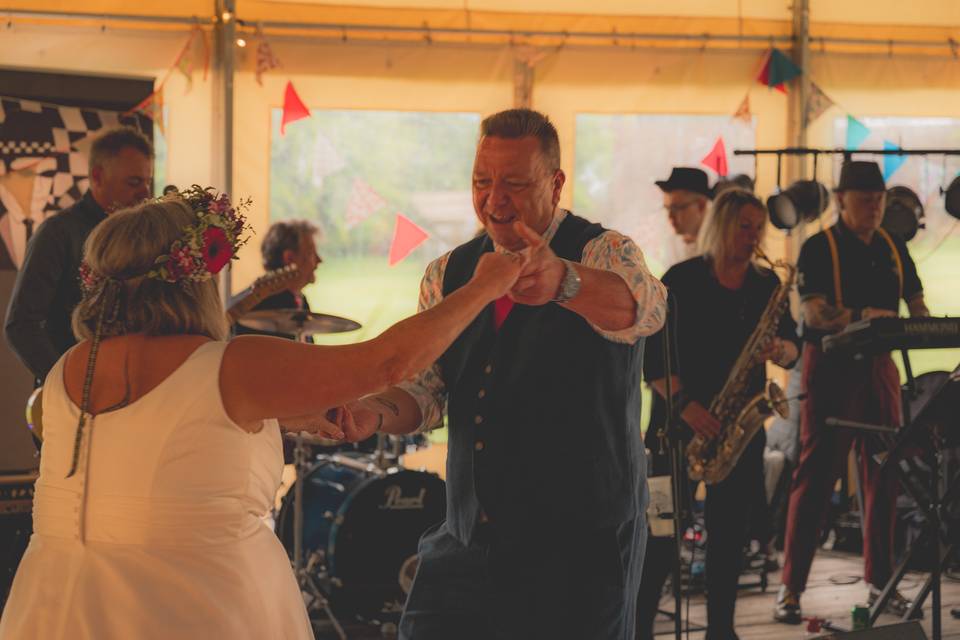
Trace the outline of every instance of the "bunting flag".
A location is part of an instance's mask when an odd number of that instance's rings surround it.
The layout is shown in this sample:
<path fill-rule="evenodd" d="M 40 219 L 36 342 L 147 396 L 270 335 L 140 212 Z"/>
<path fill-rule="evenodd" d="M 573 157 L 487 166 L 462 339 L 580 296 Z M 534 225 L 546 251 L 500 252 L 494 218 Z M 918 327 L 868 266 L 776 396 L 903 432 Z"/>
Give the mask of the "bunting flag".
<path fill-rule="evenodd" d="M 832 99 L 827 96 L 815 83 L 810 82 L 810 90 L 807 101 L 805 111 L 805 118 L 808 125 L 819 117 L 835 104 Z"/>
<path fill-rule="evenodd" d="M 310 117 L 310 111 L 302 101 L 293 86 L 291 81 L 288 81 L 285 90 L 284 102 L 281 125 L 280 129 L 281 135 L 285 135 L 286 124 Z"/>
<path fill-rule="evenodd" d="M 187 83 L 187 88 L 186 92 L 189 93 L 192 88 L 192 76 L 195 64 L 193 48 L 197 33 L 197 29 L 193 29 L 190 34 L 187 41 L 181 50 L 176 59 L 173 66 L 184 75 Z"/>
<path fill-rule="evenodd" d="M 892 176 L 907 160 L 907 156 L 899 155 L 888 155 L 883 155 L 883 173 L 884 181 L 888 181 Z M 884 140 L 883 145 L 884 150 L 900 150 L 899 146 L 888 140 Z"/>
<path fill-rule="evenodd" d="M 280 61 L 276 58 L 268 41 L 259 28 L 258 32 L 259 39 L 256 52 L 256 64 L 255 75 L 257 84 L 262 86 L 262 74 L 280 66 Z"/>
<path fill-rule="evenodd" d="M 417 247 L 429 238 L 429 234 L 398 211 L 396 215 L 396 223 L 389 253 L 388 264 L 392 267 L 404 259 Z"/>
<path fill-rule="evenodd" d="M 346 224 L 348 229 L 353 227 L 367 219 L 371 215 L 385 206 L 387 202 L 368 184 L 362 178 L 354 177 L 350 198 L 348 202 L 346 216 Z"/>
<path fill-rule="evenodd" d="M 152 120 L 159 130 L 161 134 L 165 136 L 163 108 L 163 87 L 159 86 L 155 91 L 142 101 L 123 115 L 138 113 Z"/>
<path fill-rule="evenodd" d="M 326 177 L 339 171 L 346 167 L 346 163 L 335 147 L 325 135 L 318 133 L 316 141 L 314 145 L 314 154 L 312 172 L 312 180 L 315 187 L 322 188 L 323 181 Z"/>
<path fill-rule="evenodd" d="M 725 146 L 722 136 L 716 141 L 712 149 L 701 162 L 705 166 L 711 169 L 720 176 L 726 176 L 728 173 L 728 167 Z"/>
<path fill-rule="evenodd" d="M 847 114 L 846 144 L 846 149 L 851 150 L 856 150 L 870 136 L 870 129 L 863 124 L 851 115 Z"/>
<path fill-rule="evenodd" d="M 769 88 L 773 88 L 785 94 L 787 93 L 786 83 L 800 75 L 803 71 L 782 52 L 775 48 L 771 48 L 757 78 L 759 82 Z"/>
<path fill-rule="evenodd" d="M 748 124 L 752 123 L 752 115 L 749 98 L 749 91 L 743 99 L 732 117 L 733 119 L 740 120 Z"/>

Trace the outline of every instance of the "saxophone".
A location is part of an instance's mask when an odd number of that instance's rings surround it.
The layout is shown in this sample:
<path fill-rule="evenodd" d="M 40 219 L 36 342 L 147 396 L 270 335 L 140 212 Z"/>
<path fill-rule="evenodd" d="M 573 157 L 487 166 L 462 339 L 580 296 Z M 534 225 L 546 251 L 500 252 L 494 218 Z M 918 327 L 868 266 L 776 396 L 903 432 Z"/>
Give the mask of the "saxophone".
<path fill-rule="evenodd" d="M 775 412 L 783 418 L 788 418 L 789 409 L 785 395 L 775 382 L 769 381 L 766 391 L 751 397 L 746 392 L 751 373 L 759 362 L 757 357 L 767 343 L 774 338 L 783 312 L 789 300 L 788 296 L 795 277 L 796 267 L 783 261 L 772 262 L 759 248 L 756 255 L 773 269 L 782 269 L 786 276 L 771 296 L 757 326 L 747 340 L 724 385 L 709 407 L 709 412 L 721 425 L 721 432 L 716 438 L 708 439 L 696 433 L 686 448 L 689 475 L 694 481 L 702 480 L 707 484 L 715 484 L 726 478 L 749 443 L 768 417 Z"/>

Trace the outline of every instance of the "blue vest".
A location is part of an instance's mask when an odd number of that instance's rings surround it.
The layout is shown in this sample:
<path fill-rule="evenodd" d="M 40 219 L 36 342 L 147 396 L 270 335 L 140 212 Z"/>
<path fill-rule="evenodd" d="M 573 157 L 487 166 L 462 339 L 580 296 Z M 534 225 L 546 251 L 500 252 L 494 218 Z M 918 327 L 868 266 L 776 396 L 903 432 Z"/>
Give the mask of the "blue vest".
<path fill-rule="evenodd" d="M 632 345 L 611 342 L 597 333 L 581 316 L 554 303 L 538 306 L 515 305 L 499 330 L 495 330 L 492 303 L 468 326 L 438 361 L 448 395 L 447 529 L 463 542 L 469 544 L 481 509 L 488 515 L 499 537 L 518 539 L 536 536 L 544 530 L 570 533 L 614 525 L 634 518 L 645 509 L 645 462 L 640 436 L 640 385 L 643 339 Z M 481 255 L 494 247 L 485 233 L 452 251 L 444 276 L 443 291 L 445 297 L 469 280 Z M 558 256 L 579 263 L 584 246 L 605 229 L 571 214 L 560 225 L 550 247 Z"/>

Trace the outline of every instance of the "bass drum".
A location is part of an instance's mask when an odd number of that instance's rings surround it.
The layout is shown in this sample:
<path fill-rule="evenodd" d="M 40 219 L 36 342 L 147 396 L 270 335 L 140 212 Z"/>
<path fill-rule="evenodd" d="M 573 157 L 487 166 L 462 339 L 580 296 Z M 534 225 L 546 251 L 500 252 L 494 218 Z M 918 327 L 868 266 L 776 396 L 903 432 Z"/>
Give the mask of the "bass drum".
<path fill-rule="evenodd" d="M 445 483 L 435 474 L 406 470 L 386 472 L 359 468 L 371 464 L 368 456 L 339 454 L 320 458 L 318 463 L 307 473 L 303 490 L 303 564 L 311 568 L 312 576 L 326 593 L 336 616 L 379 622 L 398 621 L 416 566 L 419 537 L 430 527 L 445 518 Z M 277 533 L 288 553 L 293 556 L 294 487 L 284 497 L 277 521 Z"/>

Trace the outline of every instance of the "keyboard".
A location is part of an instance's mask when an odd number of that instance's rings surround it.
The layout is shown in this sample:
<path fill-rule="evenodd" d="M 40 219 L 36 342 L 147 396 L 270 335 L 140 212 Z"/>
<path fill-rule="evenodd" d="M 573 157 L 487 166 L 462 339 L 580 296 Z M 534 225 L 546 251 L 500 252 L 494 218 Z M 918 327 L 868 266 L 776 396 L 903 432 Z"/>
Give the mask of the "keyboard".
<path fill-rule="evenodd" d="M 826 336 L 822 340 L 823 352 L 876 353 L 905 349 L 931 349 L 960 347 L 960 317 L 934 317 L 902 318 L 882 317 L 850 323 L 842 332 Z"/>

